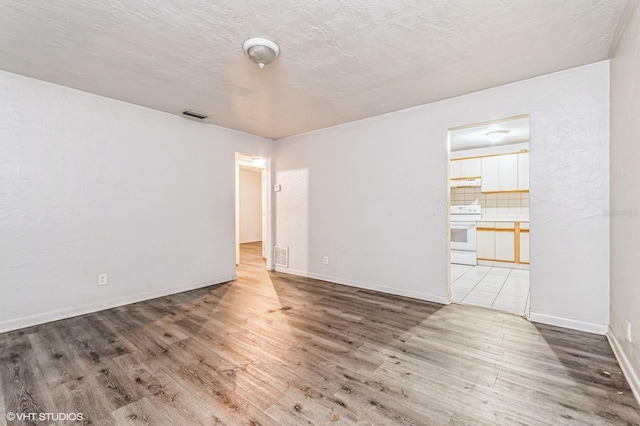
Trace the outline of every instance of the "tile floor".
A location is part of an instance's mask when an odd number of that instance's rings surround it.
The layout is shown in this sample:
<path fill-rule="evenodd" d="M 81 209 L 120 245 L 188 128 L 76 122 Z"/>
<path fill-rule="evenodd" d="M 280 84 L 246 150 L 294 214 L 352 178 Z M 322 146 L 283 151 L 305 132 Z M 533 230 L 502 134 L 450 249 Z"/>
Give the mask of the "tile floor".
<path fill-rule="evenodd" d="M 451 271 L 452 287 L 451 285 L 452 300 L 457 303 L 487 307 L 520 315 L 528 315 L 529 307 L 529 271 L 525 270 L 484 266 L 474 266 L 451 264 Z"/>

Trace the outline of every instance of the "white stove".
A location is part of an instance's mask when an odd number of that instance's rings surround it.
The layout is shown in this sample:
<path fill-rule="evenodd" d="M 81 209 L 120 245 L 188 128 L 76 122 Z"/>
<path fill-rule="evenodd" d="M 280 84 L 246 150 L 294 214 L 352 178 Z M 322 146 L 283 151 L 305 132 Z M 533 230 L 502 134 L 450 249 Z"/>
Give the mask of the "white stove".
<path fill-rule="evenodd" d="M 450 227 L 451 249 L 451 264 L 477 265 L 476 241 L 477 227 L 476 223 L 481 217 L 481 205 L 464 205 L 460 206 L 450 206 Z"/>

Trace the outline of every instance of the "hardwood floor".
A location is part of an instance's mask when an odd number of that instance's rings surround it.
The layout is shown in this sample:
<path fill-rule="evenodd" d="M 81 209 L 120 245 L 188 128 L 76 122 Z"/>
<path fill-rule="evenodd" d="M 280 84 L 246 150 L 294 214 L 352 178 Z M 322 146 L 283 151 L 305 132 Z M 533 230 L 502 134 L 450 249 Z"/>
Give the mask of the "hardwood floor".
<path fill-rule="evenodd" d="M 531 323 L 519 317 L 469 306 L 436 304 L 266 271 L 256 243 L 242 247 L 242 260 L 236 281 L 0 335 L 0 419 L 8 413 L 84 413 L 85 424 L 106 425 L 139 424 L 211 425 L 390 424 L 429 425 L 640 425 L 640 410 L 604 337 Z M 34 420 L 30 424 L 51 424 Z"/>

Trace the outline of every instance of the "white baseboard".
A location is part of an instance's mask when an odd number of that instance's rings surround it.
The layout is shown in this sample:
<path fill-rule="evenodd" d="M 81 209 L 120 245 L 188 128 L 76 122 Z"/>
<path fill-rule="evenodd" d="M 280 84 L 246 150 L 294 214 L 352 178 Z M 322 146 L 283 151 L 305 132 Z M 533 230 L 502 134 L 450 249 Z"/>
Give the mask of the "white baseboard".
<path fill-rule="evenodd" d="M 326 281 L 334 283 L 385 293 L 417 299 L 442 304 L 449 304 L 448 297 L 399 289 L 390 287 L 380 286 L 364 282 L 337 277 L 307 272 L 288 268 L 276 267 L 274 270 L 278 272 L 288 274 Z"/>
<path fill-rule="evenodd" d="M 493 261 L 482 260 L 478 260 L 478 266 L 488 266 L 513 269 L 528 270 L 530 269 L 529 264 L 519 264 L 507 262 Z"/>
<path fill-rule="evenodd" d="M 610 327 L 607 334 L 607 337 L 615 355 L 628 382 L 637 401 L 640 405 L 640 379 L 632 364 L 629 361 L 619 342 Z"/>
<path fill-rule="evenodd" d="M 529 321 L 562 327 L 570 329 L 602 335 L 606 335 L 607 333 L 608 325 L 591 323 L 554 316 L 534 312 L 530 312 L 529 317 Z"/>
<path fill-rule="evenodd" d="M 122 306 L 156 298 L 209 286 L 226 282 L 237 279 L 237 274 L 232 275 L 206 281 L 153 291 L 144 292 L 104 301 L 46 312 L 6 321 L 0 323 L 0 333 L 60 320 Z"/>

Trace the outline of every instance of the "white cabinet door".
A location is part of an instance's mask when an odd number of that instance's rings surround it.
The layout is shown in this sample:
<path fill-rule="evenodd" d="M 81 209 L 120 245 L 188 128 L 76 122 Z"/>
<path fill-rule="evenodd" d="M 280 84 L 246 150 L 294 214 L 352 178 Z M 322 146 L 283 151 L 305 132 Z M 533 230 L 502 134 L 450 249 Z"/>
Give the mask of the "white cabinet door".
<path fill-rule="evenodd" d="M 459 160 L 451 160 L 450 163 L 450 179 L 459 179 L 461 176 L 461 161 Z"/>
<path fill-rule="evenodd" d="M 477 257 L 480 259 L 491 260 L 495 259 L 495 231 L 487 231 L 477 230 Z"/>
<path fill-rule="evenodd" d="M 515 232 L 507 231 L 509 232 L 495 232 L 495 259 L 503 261 L 515 262 Z"/>
<path fill-rule="evenodd" d="M 520 235 L 520 262 L 526 263 L 530 263 L 529 256 L 529 233 L 527 232 L 521 232 Z"/>
<path fill-rule="evenodd" d="M 460 161 L 460 177 L 465 178 L 474 178 L 481 177 L 481 158 L 471 158 L 469 159 L 464 159 Z"/>
<path fill-rule="evenodd" d="M 529 153 L 525 153 L 521 154 L 517 154 L 518 160 L 518 190 L 529 190 Z"/>
<path fill-rule="evenodd" d="M 518 189 L 518 154 L 499 155 L 499 191 L 514 191 Z"/>
<path fill-rule="evenodd" d="M 494 192 L 500 190 L 499 185 L 499 171 L 500 161 L 498 156 L 491 157 L 485 157 L 481 159 L 481 192 Z"/>

